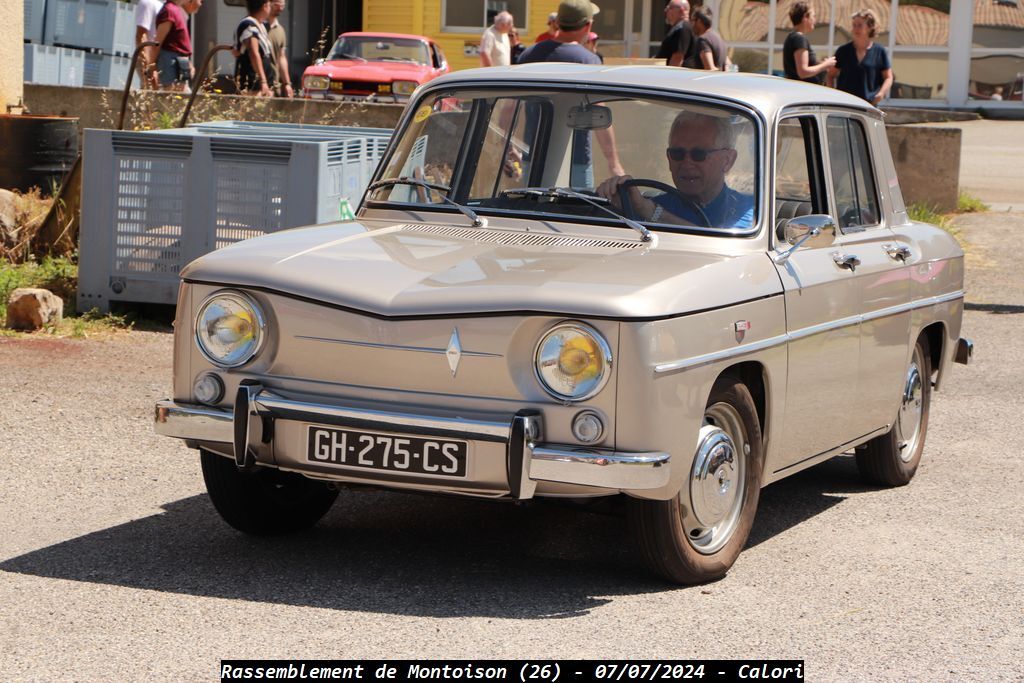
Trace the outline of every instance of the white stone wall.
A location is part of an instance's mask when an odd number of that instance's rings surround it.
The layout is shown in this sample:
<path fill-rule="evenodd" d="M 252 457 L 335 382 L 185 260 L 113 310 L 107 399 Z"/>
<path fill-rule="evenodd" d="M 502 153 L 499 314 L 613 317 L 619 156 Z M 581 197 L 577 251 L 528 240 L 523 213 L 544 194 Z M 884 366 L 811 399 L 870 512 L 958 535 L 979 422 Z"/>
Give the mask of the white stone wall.
<path fill-rule="evenodd" d="M 0 5 L 0 114 L 6 113 L 6 106 L 20 104 L 23 95 L 24 59 L 23 47 L 24 35 L 24 4 L 22 0 L 1 0 Z"/>

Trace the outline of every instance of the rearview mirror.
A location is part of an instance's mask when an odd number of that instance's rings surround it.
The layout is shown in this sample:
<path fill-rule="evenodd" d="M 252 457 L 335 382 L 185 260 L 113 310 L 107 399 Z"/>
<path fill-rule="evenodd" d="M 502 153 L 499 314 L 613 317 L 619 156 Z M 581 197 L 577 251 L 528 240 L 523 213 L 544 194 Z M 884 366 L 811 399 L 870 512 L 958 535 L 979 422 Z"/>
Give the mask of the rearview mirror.
<path fill-rule="evenodd" d="M 568 119 L 568 125 L 571 129 L 578 130 L 585 130 L 606 129 L 612 125 L 612 111 L 607 107 L 599 105 L 587 105 L 585 106 L 574 106 L 569 110 Z"/>

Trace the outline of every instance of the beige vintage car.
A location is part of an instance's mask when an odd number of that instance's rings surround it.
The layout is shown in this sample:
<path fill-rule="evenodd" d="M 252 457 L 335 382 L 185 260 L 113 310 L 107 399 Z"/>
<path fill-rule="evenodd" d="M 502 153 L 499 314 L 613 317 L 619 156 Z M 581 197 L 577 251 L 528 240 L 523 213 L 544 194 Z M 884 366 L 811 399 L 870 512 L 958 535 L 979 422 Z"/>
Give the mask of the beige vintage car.
<path fill-rule="evenodd" d="M 504 500 L 624 496 L 632 532 L 650 569 L 675 583 L 699 583 L 724 576 L 746 543 L 762 486 L 851 450 L 865 478 L 884 486 L 908 484 L 922 460 L 931 396 L 954 362 L 968 363 L 973 346 L 961 336 L 964 258 L 956 242 L 941 229 L 909 220 L 878 109 L 836 90 L 771 77 L 667 68 L 536 64 L 449 74 L 417 90 L 354 220 L 275 233 L 207 254 L 183 270 L 176 319 L 174 397 L 156 405 L 156 430 L 197 449 L 211 502 L 230 525 L 253 535 L 286 532 L 314 525 L 342 491 L 367 486 Z"/>

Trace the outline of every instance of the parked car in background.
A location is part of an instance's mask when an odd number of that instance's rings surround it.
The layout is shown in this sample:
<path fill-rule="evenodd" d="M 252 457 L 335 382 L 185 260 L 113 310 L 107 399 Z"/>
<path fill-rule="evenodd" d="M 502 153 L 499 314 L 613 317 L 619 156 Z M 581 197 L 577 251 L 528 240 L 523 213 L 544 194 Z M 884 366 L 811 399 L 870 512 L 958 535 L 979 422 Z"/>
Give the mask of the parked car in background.
<path fill-rule="evenodd" d="M 383 33 L 349 32 L 340 36 L 326 58 L 307 68 L 302 76 L 302 92 L 305 97 L 314 98 L 339 99 L 351 98 L 358 99 L 370 98 L 388 101 L 406 101 L 416 87 L 448 72 L 450 68 L 439 46 L 430 38 L 414 35 Z"/>
<path fill-rule="evenodd" d="M 276 233 L 212 252 L 183 269 L 175 329 L 174 396 L 156 405 L 156 430 L 196 447 L 211 501 L 227 523 L 250 534 L 284 533 L 313 525 L 339 495 L 362 486 L 503 500 L 624 496 L 633 535 L 650 569 L 674 583 L 699 583 L 723 577 L 747 542 L 762 487 L 839 454 L 854 452 L 863 477 L 882 487 L 906 485 L 922 460 L 933 390 L 942 386 L 953 362 L 968 363 L 973 346 L 960 336 L 964 297 L 962 250 L 946 231 L 908 218 L 879 110 L 846 93 L 768 76 L 668 68 L 537 64 L 459 72 L 425 85 L 407 109 L 355 220 Z"/>

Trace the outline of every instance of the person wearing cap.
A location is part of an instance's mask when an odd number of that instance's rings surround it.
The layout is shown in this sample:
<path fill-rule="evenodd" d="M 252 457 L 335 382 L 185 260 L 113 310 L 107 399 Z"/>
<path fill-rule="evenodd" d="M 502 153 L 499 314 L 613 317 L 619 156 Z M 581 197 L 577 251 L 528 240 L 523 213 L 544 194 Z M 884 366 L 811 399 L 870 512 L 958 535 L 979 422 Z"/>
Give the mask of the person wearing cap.
<path fill-rule="evenodd" d="M 482 33 L 479 49 L 479 55 L 481 66 L 485 67 L 494 66 L 509 66 L 511 62 L 511 46 L 509 34 L 513 28 L 513 17 L 508 11 L 502 11 L 495 16 L 493 24 Z"/>
<path fill-rule="evenodd" d="M 557 22 L 558 12 L 552 12 L 548 15 L 547 24 L 548 29 L 544 32 L 538 35 L 534 42 L 539 43 L 554 38 L 558 32 L 558 26 Z"/>
<path fill-rule="evenodd" d="M 657 58 L 665 59 L 668 66 L 684 66 L 690 68 L 701 68 L 700 58 L 697 49 L 697 40 L 692 26 L 688 20 L 690 8 L 689 2 L 685 0 L 669 0 L 664 10 L 666 23 L 671 27 L 655 56 Z"/>
<path fill-rule="evenodd" d="M 582 45 L 592 32 L 593 17 L 600 11 L 599 7 L 588 0 L 562 0 L 557 13 L 558 32 L 554 38 L 540 42 L 526 50 L 519 59 L 520 64 L 539 62 L 557 62 L 600 65 L 602 59 Z M 589 135 L 576 135 L 574 139 L 572 155 L 573 159 L 570 182 L 575 187 L 593 187 L 593 173 Z M 594 130 L 596 138 L 608 164 L 609 172 L 613 175 L 624 174 L 616 149 L 613 128 Z"/>

